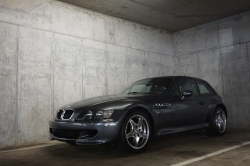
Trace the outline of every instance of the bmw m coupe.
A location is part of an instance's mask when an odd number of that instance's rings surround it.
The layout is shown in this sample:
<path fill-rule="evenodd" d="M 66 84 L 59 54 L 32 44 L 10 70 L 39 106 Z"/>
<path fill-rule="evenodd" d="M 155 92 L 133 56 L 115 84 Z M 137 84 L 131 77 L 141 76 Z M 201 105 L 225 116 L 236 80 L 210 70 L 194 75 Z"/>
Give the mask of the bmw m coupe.
<path fill-rule="evenodd" d="M 50 140 L 56 140 L 63 141 L 69 144 L 86 145 L 106 144 L 107 143 L 116 144 L 121 150 L 136 153 L 140 152 L 146 149 L 150 140 L 155 137 L 162 136 L 168 134 L 197 129 L 205 129 L 211 135 L 221 136 L 225 133 L 227 124 L 227 110 L 221 98 L 211 86 L 210 84 L 203 80 L 197 78 L 181 76 L 169 76 L 165 77 L 149 78 L 137 81 L 133 83 L 120 94 L 116 95 L 112 95 L 90 98 L 66 105 L 58 109 L 56 116 L 53 120 L 49 122 L 50 129 Z"/>

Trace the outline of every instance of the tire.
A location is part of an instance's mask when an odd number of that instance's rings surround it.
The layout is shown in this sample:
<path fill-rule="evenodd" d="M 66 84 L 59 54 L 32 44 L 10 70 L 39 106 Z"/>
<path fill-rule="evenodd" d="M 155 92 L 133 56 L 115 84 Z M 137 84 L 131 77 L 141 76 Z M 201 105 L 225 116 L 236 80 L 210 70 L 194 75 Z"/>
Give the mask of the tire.
<path fill-rule="evenodd" d="M 221 136 L 226 132 L 227 124 L 227 117 L 224 109 L 220 107 L 217 107 L 214 112 L 213 116 L 211 120 L 210 126 L 206 129 L 207 133 L 213 136 Z"/>
<path fill-rule="evenodd" d="M 67 144 L 72 145 L 76 145 L 76 141 L 66 141 Z"/>
<path fill-rule="evenodd" d="M 138 153 L 143 151 L 147 148 L 151 135 L 151 125 L 149 119 L 146 114 L 142 111 L 135 110 L 128 113 L 125 117 L 122 124 L 119 137 L 117 144 L 120 149 L 124 152 Z"/>

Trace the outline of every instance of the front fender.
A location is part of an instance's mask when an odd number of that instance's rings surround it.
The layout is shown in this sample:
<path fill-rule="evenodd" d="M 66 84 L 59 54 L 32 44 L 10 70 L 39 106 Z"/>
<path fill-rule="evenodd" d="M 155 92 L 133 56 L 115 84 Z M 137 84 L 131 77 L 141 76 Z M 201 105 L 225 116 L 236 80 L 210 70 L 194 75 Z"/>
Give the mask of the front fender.
<path fill-rule="evenodd" d="M 148 117 L 150 121 L 153 135 L 157 134 L 155 133 L 156 131 L 156 127 L 157 125 L 155 124 L 157 117 L 157 116 L 156 112 L 155 112 L 151 109 L 146 104 L 138 102 L 138 103 L 133 104 L 128 107 L 127 107 L 125 112 L 126 112 L 123 117 L 123 120 L 125 116 L 131 111 L 136 110 L 140 110 L 145 112 L 145 113 Z"/>

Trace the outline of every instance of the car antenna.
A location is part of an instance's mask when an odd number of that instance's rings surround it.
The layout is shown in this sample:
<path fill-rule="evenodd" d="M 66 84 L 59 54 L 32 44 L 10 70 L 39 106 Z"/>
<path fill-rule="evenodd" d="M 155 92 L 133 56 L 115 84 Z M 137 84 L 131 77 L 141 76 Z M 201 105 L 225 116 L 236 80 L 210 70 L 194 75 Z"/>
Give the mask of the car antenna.
<path fill-rule="evenodd" d="M 189 65 L 188 66 L 184 75 L 185 77 L 187 70 L 188 72 Z"/>

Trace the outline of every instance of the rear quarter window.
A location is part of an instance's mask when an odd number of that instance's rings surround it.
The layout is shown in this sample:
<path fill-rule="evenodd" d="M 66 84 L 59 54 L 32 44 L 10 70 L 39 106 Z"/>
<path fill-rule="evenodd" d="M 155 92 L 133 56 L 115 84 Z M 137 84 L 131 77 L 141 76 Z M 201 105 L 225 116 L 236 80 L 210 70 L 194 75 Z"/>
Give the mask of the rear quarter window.
<path fill-rule="evenodd" d="M 215 94 L 211 87 L 205 82 L 198 80 L 196 80 L 197 84 L 199 89 L 200 95 L 204 96 L 205 95 L 211 95 Z"/>

